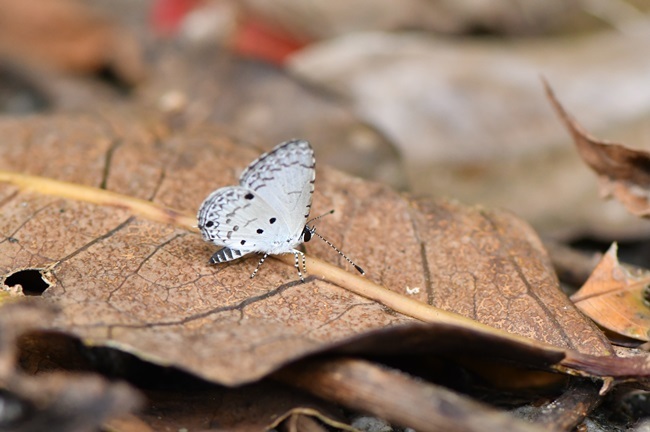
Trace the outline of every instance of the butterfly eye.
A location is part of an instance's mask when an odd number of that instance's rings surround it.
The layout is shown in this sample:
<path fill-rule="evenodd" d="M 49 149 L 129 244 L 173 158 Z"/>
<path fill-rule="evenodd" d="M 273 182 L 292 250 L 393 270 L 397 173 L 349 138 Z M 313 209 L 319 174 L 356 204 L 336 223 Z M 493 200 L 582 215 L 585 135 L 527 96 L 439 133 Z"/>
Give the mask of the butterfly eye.
<path fill-rule="evenodd" d="M 304 242 L 308 242 L 310 241 L 312 236 L 312 233 L 306 226 L 303 232 L 303 240 Z"/>

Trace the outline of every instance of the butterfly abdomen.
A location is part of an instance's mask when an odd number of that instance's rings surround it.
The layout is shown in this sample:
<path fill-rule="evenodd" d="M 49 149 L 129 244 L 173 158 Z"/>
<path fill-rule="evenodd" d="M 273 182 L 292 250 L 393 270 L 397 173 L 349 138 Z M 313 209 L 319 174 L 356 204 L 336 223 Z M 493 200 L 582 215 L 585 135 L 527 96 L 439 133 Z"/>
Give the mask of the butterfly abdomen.
<path fill-rule="evenodd" d="M 213 264 L 227 262 L 240 258 L 246 254 L 238 250 L 229 248 L 228 247 L 224 247 L 212 255 L 209 261 Z"/>

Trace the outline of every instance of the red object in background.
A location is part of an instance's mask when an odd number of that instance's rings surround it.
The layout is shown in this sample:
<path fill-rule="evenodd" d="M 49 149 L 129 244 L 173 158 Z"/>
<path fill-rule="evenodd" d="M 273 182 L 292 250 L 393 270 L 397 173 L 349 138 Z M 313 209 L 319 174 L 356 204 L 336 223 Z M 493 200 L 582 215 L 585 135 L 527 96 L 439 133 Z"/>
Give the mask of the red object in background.
<path fill-rule="evenodd" d="M 201 0 L 156 0 L 153 5 L 150 17 L 153 29 L 158 35 L 172 35 L 177 31 L 180 24 L 187 13 L 201 3 Z"/>
<path fill-rule="evenodd" d="M 261 60 L 278 65 L 282 65 L 288 56 L 294 52 L 301 49 L 306 45 L 307 41 L 301 40 L 277 27 L 267 24 L 261 19 L 245 15 L 243 10 L 233 34 L 228 39 L 228 44 L 231 50 L 240 55 Z M 164 36 L 173 36 L 178 30 L 185 16 L 192 10 L 200 6 L 206 0 L 156 0 L 151 11 L 151 20 L 154 31 L 158 34 Z"/>
<path fill-rule="evenodd" d="M 237 28 L 231 42 L 231 49 L 238 54 L 266 61 L 278 65 L 282 65 L 288 56 L 304 47 L 308 42 L 302 41 L 291 35 L 276 28 L 272 28 L 260 20 L 249 17 L 244 17 Z"/>

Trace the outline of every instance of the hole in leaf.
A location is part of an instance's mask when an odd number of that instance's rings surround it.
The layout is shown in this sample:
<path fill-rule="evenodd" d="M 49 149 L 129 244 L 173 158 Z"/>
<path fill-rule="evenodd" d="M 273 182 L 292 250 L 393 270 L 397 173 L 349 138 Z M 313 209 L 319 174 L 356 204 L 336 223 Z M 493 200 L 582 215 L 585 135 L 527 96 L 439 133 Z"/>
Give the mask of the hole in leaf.
<path fill-rule="evenodd" d="M 15 272 L 6 277 L 4 281 L 4 285 L 11 287 L 18 285 L 22 287 L 23 294 L 27 296 L 41 296 L 45 290 L 52 285 L 44 279 L 40 269 L 24 269 Z"/>

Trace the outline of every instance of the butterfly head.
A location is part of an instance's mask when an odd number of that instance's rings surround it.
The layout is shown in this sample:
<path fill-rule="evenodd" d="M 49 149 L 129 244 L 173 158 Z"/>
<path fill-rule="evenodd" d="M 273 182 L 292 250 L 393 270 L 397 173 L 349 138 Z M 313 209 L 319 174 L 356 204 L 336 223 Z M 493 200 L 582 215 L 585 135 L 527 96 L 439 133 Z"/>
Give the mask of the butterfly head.
<path fill-rule="evenodd" d="M 316 230 L 316 228 L 314 227 L 310 227 L 306 225 L 303 230 L 302 237 L 303 242 L 309 242 L 314 234 Z"/>

